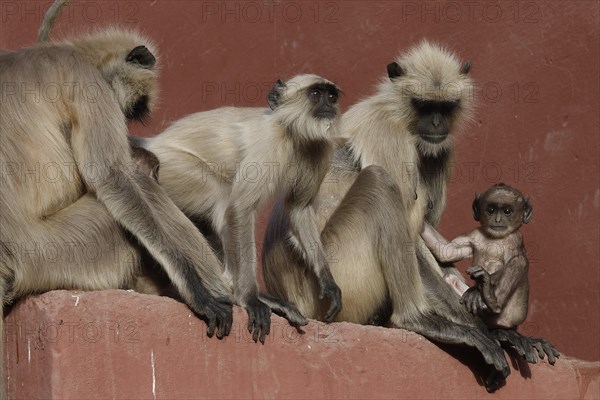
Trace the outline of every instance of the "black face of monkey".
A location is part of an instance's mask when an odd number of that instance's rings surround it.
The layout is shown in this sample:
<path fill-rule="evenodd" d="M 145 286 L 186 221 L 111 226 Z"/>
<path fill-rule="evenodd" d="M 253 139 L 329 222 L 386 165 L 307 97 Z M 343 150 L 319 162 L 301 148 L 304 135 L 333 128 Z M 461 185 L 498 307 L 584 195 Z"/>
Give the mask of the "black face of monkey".
<path fill-rule="evenodd" d="M 129 52 L 126 58 L 126 62 L 137 68 L 152 69 L 156 63 L 156 59 L 152 53 L 144 46 L 138 46 Z M 150 100 L 148 95 L 142 94 L 138 98 L 134 98 L 133 102 L 125 111 L 127 120 L 143 122 L 150 114 L 149 103 Z"/>
<path fill-rule="evenodd" d="M 156 59 L 152 53 L 144 46 L 137 46 L 126 56 L 126 61 L 130 63 L 136 64 L 144 68 L 151 68 L 156 64 Z"/>
<path fill-rule="evenodd" d="M 411 104 L 417 116 L 416 131 L 420 138 L 429 143 L 436 144 L 443 142 L 449 134 L 453 117 L 460 105 L 459 100 L 450 100 L 440 101 L 419 99 L 413 98 Z M 406 69 L 396 62 L 393 62 L 387 65 L 388 76 L 392 82 L 402 78 L 406 73 Z M 467 75 L 471 68 L 471 63 L 468 61 L 462 65 L 459 72 L 463 75 Z"/>
<path fill-rule="evenodd" d="M 522 196 L 518 191 L 507 186 L 493 187 L 484 193 L 481 197 L 477 196 L 473 203 L 473 208 L 474 218 L 481 223 L 482 230 L 489 236 L 495 238 L 501 238 L 505 237 L 519 229 L 522 223 L 528 223 L 531 217 L 532 212 L 532 208 L 527 199 Z"/>
<path fill-rule="evenodd" d="M 339 90 L 335 85 L 323 83 L 324 84 L 316 84 L 309 87 L 306 92 L 312 106 L 312 113 L 315 118 L 331 119 L 335 118 L 338 110 L 338 105 Z"/>
<path fill-rule="evenodd" d="M 453 114 L 459 105 L 459 101 L 437 101 L 412 99 L 412 105 L 418 117 L 418 121 L 416 126 L 416 130 L 419 136 L 424 140 L 431 143 L 440 143 L 446 139 L 450 130 Z"/>

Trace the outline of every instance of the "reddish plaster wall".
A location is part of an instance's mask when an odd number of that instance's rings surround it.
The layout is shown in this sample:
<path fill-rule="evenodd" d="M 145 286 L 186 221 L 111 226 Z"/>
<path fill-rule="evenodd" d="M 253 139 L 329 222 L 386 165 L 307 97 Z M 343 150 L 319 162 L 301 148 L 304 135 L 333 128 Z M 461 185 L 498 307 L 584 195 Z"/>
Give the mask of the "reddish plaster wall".
<path fill-rule="evenodd" d="M 343 103 L 345 108 L 372 92 L 373 85 L 385 74 L 385 65 L 402 50 L 424 38 L 443 42 L 474 63 L 472 75 L 479 85 L 476 94 L 479 100 L 476 122 L 457 141 L 456 169 L 449 191 L 447 210 L 440 229 L 449 237 L 473 229 L 469 207 L 473 194 L 500 180 L 512 184 L 531 196 L 535 208 L 533 222 L 523 229 L 531 261 L 530 276 L 532 286 L 529 317 L 521 329 L 525 333 L 549 338 L 566 354 L 589 360 L 600 360 L 600 323 L 599 212 L 600 204 L 599 173 L 599 3 L 592 1 L 457 2 L 435 1 L 357 1 L 289 2 L 270 6 L 260 2 L 180 1 L 74 1 L 68 12 L 60 18 L 55 30 L 58 36 L 89 26 L 117 23 L 149 32 L 161 49 L 163 72 L 161 80 L 162 102 L 147 127 L 135 126 L 134 133 L 154 136 L 172 121 L 189 113 L 225 105 L 264 106 L 266 93 L 273 81 L 301 72 L 315 72 L 336 81 L 345 91 Z M 12 49 L 31 44 L 49 1 L 1 1 L 0 47 Z"/>
<path fill-rule="evenodd" d="M 184 305 L 171 299 L 116 291 L 78 292 L 55 291 L 20 302 L 5 320 L 7 347 L 7 398 L 101 399 L 166 398 L 222 398 L 299 399 L 451 398 L 458 399 L 485 397 L 487 393 L 478 380 L 485 369 L 481 360 L 472 353 L 455 348 L 449 353 L 416 334 L 401 330 L 340 323 L 328 325 L 311 321 L 301 336 L 281 318 L 274 316 L 271 334 L 264 346 L 253 343 L 245 328 L 247 321 L 245 312 L 236 307 L 232 334 L 221 342 L 206 337 L 206 325 L 192 315 Z M 597 399 L 600 395 L 600 362 L 585 362 L 562 356 L 553 367 L 544 362 L 532 366 L 511 357 L 512 371 L 506 385 L 494 394 L 494 399 Z"/>

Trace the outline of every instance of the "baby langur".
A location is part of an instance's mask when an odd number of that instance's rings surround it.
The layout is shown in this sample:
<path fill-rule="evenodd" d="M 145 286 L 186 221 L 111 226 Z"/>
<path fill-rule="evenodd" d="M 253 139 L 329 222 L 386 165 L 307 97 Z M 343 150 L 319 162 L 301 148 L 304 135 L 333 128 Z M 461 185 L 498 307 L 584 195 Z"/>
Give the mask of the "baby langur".
<path fill-rule="evenodd" d="M 149 176 L 157 182 L 159 181 L 159 161 L 155 154 L 141 146 L 142 142 L 140 138 L 133 136 L 128 137 L 130 151 L 135 171 Z"/>
<path fill-rule="evenodd" d="M 522 236 L 519 230 L 520 226 L 529 222 L 532 214 L 532 207 L 527 198 L 517 190 L 505 184 L 497 184 L 490 188 L 482 195 L 476 195 L 472 205 L 474 218 L 482 226 L 466 235 L 460 236 L 448 243 L 431 225 L 425 223 L 422 236 L 428 246 L 441 262 L 452 262 L 473 257 L 473 265 L 466 270 L 477 284 L 470 288 L 455 275 L 448 274 L 444 277 L 462 297 L 461 301 L 471 313 L 481 316 L 490 327 L 513 329 L 523 322 L 527 316 L 529 287 L 528 276 L 528 265 Z"/>
<path fill-rule="evenodd" d="M 256 275 L 257 260 L 256 253 L 255 226 L 256 214 L 273 195 L 282 194 L 285 198 L 285 205 L 290 218 L 291 232 L 289 239 L 299 254 L 307 260 L 319 282 L 321 298 L 326 297 L 331 301 L 326 320 L 331 321 L 341 306 L 341 292 L 331 274 L 315 219 L 313 200 L 326 173 L 333 148 L 330 138 L 337 134 L 339 89 L 334 83 L 315 75 L 299 75 L 285 83 L 278 80 L 267 97 L 271 110 L 256 108 L 223 108 L 191 115 L 175 123 L 164 132 L 147 142 L 147 148 L 158 156 L 161 166 L 161 184 L 173 200 L 192 220 L 209 226 L 217 235 L 224 251 L 225 278 L 233 283 L 235 303 L 246 308 L 249 318 L 248 328 L 254 339 L 263 342 L 270 329 L 270 310 L 283 315 L 294 325 L 303 325 L 308 322 L 292 304 L 259 293 Z"/>

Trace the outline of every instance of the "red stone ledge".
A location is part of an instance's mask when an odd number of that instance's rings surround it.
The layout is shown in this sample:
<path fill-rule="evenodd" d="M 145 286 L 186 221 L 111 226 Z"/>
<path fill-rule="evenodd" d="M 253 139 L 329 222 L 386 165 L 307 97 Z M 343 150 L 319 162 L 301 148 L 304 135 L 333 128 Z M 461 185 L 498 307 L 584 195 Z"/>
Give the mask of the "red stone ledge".
<path fill-rule="evenodd" d="M 20 301 L 5 319 L 5 379 L 8 398 L 52 398 L 59 399 L 112 398 L 128 399 L 137 398 L 205 398 L 338 399 L 422 398 L 569 399 L 600 399 L 600 362 L 586 362 L 562 356 L 553 367 L 544 361 L 535 365 L 523 364 L 516 356 L 509 359 L 513 369 L 505 387 L 489 396 L 477 377 L 486 368 L 475 352 L 451 346 L 442 348 L 409 331 L 342 323 L 326 325 L 312 320 L 301 335 L 281 318 L 273 316 L 272 329 L 265 346 L 253 343 L 245 328 L 246 314 L 236 307 L 232 334 L 224 340 L 206 337 L 206 324 L 193 316 L 186 306 L 171 299 L 116 290 L 92 292 L 55 291 Z"/>

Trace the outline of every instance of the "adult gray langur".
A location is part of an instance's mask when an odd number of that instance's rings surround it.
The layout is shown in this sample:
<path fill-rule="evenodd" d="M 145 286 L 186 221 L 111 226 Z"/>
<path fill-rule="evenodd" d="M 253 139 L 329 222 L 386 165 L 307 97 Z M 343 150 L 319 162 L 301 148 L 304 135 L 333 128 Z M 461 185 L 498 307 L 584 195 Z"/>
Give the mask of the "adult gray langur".
<path fill-rule="evenodd" d="M 318 296 L 329 301 L 328 310 L 324 316 L 326 320 L 332 320 L 341 305 L 341 294 L 331 275 L 324 250 L 319 237 L 312 203 L 319 186 L 325 175 L 333 148 L 331 137 L 337 134 L 339 115 L 339 90 L 335 84 L 317 75 L 299 75 L 285 82 L 277 81 L 267 97 L 270 109 L 252 108 L 223 108 L 193 114 L 176 122 L 161 134 L 146 141 L 145 147 L 157 156 L 160 163 L 161 185 L 179 208 L 213 239 L 214 247 L 223 255 L 226 281 L 232 282 L 235 302 L 247 310 L 249 317 L 249 328 L 254 339 L 263 342 L 270 329 L 270 309 L 284 316 L 295 326 L 308 323 L 292 304 L 259 293 L 256 275 L 257 262 L 255 232 L 256 214 L 273 195 L 283 194 L 286 214 L 291 220 L 290 238 L 293 242 L 294 252 L 302 254 L 317 282 Z"/>
<path fill-rule="evenodd" d="M 128 143 L 126 122 L 142 119 L 154 105 L 158 72 L 154 46 L 151 41 L 136 32 L 111 28 L 65 40 L 4 52 L 0 56 L 0 79 L 2 102 L 0 110 L 0 243 L 0 295 L 3 307 L 24 295 L 58 289 L 90 290 L 116 288 L 136 288 L 138 279 L 146 273 L 140 262 L 143 251 L 147 251 L 160 265 L 190 309 L 209 323 L 209 336 L 216 331 L 219 338 L 229 333 L 232 322 L 231 292 L 222 278 L 222 266 L 204 238 L 157 184 L 150 173 L 134 164 Z"/>
<path fill-rule="evenodd" d="M 376 93 L 354 105 L 342 116 L 341 133 L 343 139 L 336 149 L 331 167 L 315 200 L 318 224 L 334 278 L 344 294 L 343 305 L 335 320 L 365 324 L 380 323 L 417 332 L 435 341 L 472 346 L 479 350 L 493 371 L 486 380 L 486 388 L 492 392 L 502 385 L 510 371 L 502 349 L 496 339 L 508 342 L 530 361 L 537 361 L 532 341 L 513 331 L 489 331 L 480 319 L 470 314 L 460 302 L 460 297 L 445 282 L 443 275 L 452 274 L 464 281 L 459 272 L 450 266 L 441 267 L 419 236 L 424 220 L 436 226 L 444 209 L 453 153 L 453 135 L 471 119 L 473 107 L 472 82 L 468 75 L 470 63 L 461 64 L 453 53 L 437 45 L 424 41 L 411 49 L 387 66 L 387 76 L 380 84 Z M 309 318 L 324 319 L 326 307 L 319 298 L 318 286 L 308 271 L 305 260 L 293 251 L 288 217 L 283 211 L 282 202 L 276 202 L 269 221 L 264 244 L 263 271 L 268 291 L 296 304 L 301 312 Z M 552 357 L 552 349 L 543 348 L 538 355 Z"/>

